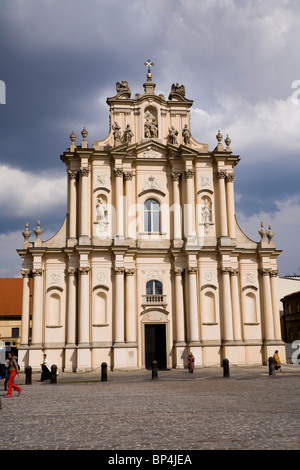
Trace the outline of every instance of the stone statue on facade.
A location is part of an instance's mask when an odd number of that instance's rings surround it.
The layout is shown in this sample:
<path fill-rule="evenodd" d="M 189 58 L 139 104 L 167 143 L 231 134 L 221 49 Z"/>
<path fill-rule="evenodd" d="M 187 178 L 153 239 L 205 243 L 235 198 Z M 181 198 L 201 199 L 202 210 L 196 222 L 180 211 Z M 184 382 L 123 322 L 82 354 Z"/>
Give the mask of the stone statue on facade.
<path fill-rule="evenodd" d="M 157 138 L 158 136 L 158 128 L 155 116 L 150 110 L 146 110 L 145 115 L 144 134 L 145 138 Z"/>
<path fill-rule="evenodd" d="M 178 132 L 173 125 L 170 129 L 169 127 L 168 142 L 168 143 L 173 144 L 177 144 L 177 138 Z"/>
<path fill-rule="evenodd" d="M 122 82 L 117 82 L 116 85 L 116 89 L 117 93 L 119 93 L 123 91 L 131 92 L 130 91 L 130 89 L 127 81 L 122 80 Z"/>
<path fill-rule="evenodd" d="M 127 124 L 127 125 L 124 132 L 124 141 L 128 143 L 129 145 L 131 142 L 132 138 L 134 135 L 129 124 Z"/>
<path fill-rule="evenodd" d="M 108 212 L 106 206 L 101 197 L 99 197 L 98 202 L 96 208 L 96 212 L 98 227 L 100 232 L 103 232 L 105 227 L 108 223 Z"/>
<path fill-rule="evenodd" d="M 112 127 L 113 131 L 114 141 L 114 145 L 118 145 L 121 144 L 121 133 L 120 129 L 121 129 L 119 125 L 115 122 Z"/>
<path fill-rule="evenodd" d="M 169 99 L 172 99 L 173 94 L 175 93 L 179 94 L 183 97 L 185 97 L 185 89 L 184 85 L 179 85 L 179 83 L 175 83 L 177 84 L 172 84 L 171 91 L 169 95 Z"/>
<path fill-rule="evenodd" d="M 183 130 L 182 129 L 182 134 L 185 146 L 191 143 L 191 132 L 187 124 L 185 124 Z"/>

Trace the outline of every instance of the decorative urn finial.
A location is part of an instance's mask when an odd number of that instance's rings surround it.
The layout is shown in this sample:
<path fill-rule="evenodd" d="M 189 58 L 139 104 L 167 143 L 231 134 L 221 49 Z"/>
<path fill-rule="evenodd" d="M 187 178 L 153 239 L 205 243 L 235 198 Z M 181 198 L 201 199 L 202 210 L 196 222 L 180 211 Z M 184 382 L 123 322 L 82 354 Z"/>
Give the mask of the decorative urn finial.
<path fill-rule="evenodd" d="M 69 137 L 70 137 L 70 139 L 73 146 L 76 140 L 77 136 L 74 132 L 73 130 L 72 132 Z"/>
<path fill-rule="evenodd" d="M 84 141 L 85 141 L 88 134 L 88 132 L 85 127 L 84 127 L 82 131 L 81 130 L 81 134 L 82 136 Z"/>
<path fill-rule="evenodd" d="M 24 238 L 23 248 L 25 248 L 29 246 L 30 245 L 29 240 L 30 237 L 32 232 L 28 230 L 28 221 L 25 225 L 25 229 L 26 230 L 22 231 L 22 234 Z"/>

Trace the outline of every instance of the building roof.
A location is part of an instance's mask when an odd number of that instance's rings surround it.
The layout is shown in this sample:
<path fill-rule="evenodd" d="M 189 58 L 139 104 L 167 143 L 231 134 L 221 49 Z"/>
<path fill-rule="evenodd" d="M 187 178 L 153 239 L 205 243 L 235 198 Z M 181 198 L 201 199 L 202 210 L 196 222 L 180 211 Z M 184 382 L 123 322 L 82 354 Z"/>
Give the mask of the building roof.
<path fill-rule="evenodd" d="M 22 302 L 23 278 L 0 278 L 0 317 L 7 316 L 21 316 L 22 312 Z"/>
<path fill-rule="evenodd" d="M 298 297 L 300 297 L 300 291 L 297 291 L 286 295 L 281 299 L 279 300 L 283 301 L 288 300 L 294 297 L 295 295 L 296 299 Z"/>

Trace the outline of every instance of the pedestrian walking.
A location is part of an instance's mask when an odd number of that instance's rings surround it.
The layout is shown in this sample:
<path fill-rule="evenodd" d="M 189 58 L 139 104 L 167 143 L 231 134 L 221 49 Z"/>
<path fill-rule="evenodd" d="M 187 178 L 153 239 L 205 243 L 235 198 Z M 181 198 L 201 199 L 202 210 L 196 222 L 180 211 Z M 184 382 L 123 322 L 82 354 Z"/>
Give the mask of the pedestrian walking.
<path fill-rule="evenodd" d="M 19 370 L 17 362 L 17 358 L 14 356 L 9 352 L 8 355 L 8 359 L 9 363 L 8 367 L 8 371 L 9 377 L 8 375 L 7 391 L 7 395 L 4 396 L 7 398 L 12 397 L 12 389 L 16 390 L 18 393 L 18 395 L 20 395 L 22 388 L 17 385 L 14 382 L 15 376 L 19 374 Z"/>
<path fill-rule="evenodd" d="M 194 367 L 195 359 L 191 351 L 188 356 L 188 360 L 187 358 L 188 363 L 188 367 L 189 373 L 193 373 Z"/>
<path fill-rule="evenodd" d="M 43 354 L 43 362 L 41 365 L 42 370 L 41 375 L 41 381 L 51 379 L 51 365 L 48 360 L 46 354 Z"/>
<path fill-rule="evenodd" d="M 275 370 L 280 370 L 282 372 L 281 366 L 281 362 L 278 354 L 278 350 L 276 350 L 273 356 L 273 357 L 275 361 Z"/>

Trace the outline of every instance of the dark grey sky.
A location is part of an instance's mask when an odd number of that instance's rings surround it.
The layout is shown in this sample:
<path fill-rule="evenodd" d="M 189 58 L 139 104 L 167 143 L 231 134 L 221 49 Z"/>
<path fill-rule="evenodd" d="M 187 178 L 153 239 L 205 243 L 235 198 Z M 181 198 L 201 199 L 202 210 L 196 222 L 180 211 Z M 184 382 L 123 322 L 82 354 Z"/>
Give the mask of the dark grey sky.
<path fill-rule="evenodd" d="M 258 241 L 258 231 L 262 217 L 266 225 L 271 224 L 277 248 L 284 250 L 279 259 L 280 274 L 300 273 L 300 251 L 298 244 L 300 225 L 300 105 L 292 97 L 292 83 L 300 78 L 298 50 L 300 2 L 290 0 L 146 0 L 25 0 L 0 1 L 0 40 L 1 54 L 0 79 L 6 84 L 6 104 L 0 104 L 0 248 L 1 252 L 0 277 L 19 275 L 20 261 L 14 250 L 24 242 L 21 233 L 27 220 L 32 230 L 39 218 L 45 230 L 44 239 L 53 235 L 61 226 L 66 212 L 66 173 L 59 155 L 70 145 L 69 134 L 73 129 L 78 136 L 85 125 L 89 133 L 87 141 L 100 140 L 106 137 L 108 130 L 108 109 L 105 98 L 114 95 L 116 81 L 127 80 L 133 93 L 142 92 L 146 74 L 145 60 L 149 58 L 154 62 L 153 75 L 157 91 L 168 95 L 173 82 L 185 84 L 187 98 L 194 100 L 191 125 L 194 138 L 214 148 L 218 129 L 231 136 L 233 152 L 242 156 L 235 177 L 236 208 L 239 224 L 248 236 Z"/>

